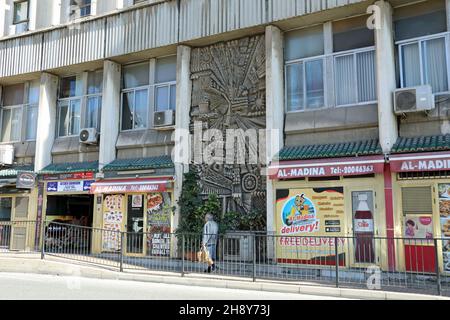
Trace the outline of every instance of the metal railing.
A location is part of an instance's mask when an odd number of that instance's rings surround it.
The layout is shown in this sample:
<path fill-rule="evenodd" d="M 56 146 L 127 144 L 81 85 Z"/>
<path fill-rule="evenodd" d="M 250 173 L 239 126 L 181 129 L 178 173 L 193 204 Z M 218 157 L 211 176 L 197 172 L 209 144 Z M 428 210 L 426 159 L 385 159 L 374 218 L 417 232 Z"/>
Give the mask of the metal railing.
<path fill-rule="evenodd" d="M 376 237 L 368 235 L 361 235 L 353 237 L 298 236 L 270 235 L 263 233 L 233 232 L 217 236 L 216 246 L 208 246 L 208 250 L 214 262 L 214 267 L 210 270 L 212 274 L 223 276 L 245 278 L 255 281 L 261 279 L 337 287 L 349 287 L 366 289 L 403 291 L 428 294 L 450 295 L 450 262 L 448 258 L 447 239 L 420 239 Z M 182 274 L 208 273 L 208 263 L 199 263 L 197 255 L 202 247 L 202 234 L 178 234 L 159 232 L 124 232 L 52 222 L 46 222 L 41 226 L 35 222 L 10 222 L 0 224 L 0 253 L 14 249 L 13 234 L 20 228 L 27 228 L 27 234 L 20 243 L 29 243 L 33 245 L 23 247 L 24 251 L 40 250 L 43 258 L 47 255 L 111 268 L 123 272 L 157 271 Z M 42 234 L 41 238 L 37 237 L 36 230 L 40 230 Z M 38 246 L 40 238 L 42 246 Z"/>
<path fill-rule="evenodd" d="M 36 221 L 0 221 L 0 253 L 11 252 L 23 252 L 27 253 L 32 252 L 39 250 L 39 243 L 36 237 L 40 234 L 38 225 Z"/>

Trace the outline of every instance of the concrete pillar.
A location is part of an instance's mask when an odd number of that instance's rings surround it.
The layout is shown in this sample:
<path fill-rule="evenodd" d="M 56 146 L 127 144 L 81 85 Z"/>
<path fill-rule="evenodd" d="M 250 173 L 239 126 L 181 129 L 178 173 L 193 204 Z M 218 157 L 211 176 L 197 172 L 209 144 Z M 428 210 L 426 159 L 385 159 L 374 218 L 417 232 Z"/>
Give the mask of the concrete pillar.
<path fill-rule="evenodd" d="M 285 103 L 284 92 L 284 62 L 283 39 L 283 34 L 280 29 L 274 26 L 267 26 L 266 29 L 266 119 L 266 127 L 267 131 L 266 138 L 266 162 L 269 164 L 284 145 L 284 109 Z M 272 180 L 268 178 L 266 187 L 267 193 L 267 232 L 270 234 L 277 234 L 275 223 L 275 194 Z M 275 249 L 273 246 L 273 239 L 268 239 L 268 256 L 274 258 Z"/>
<path fill-rule="evenodd" d="M 36 142 L 35 171 L 39 171 L 43 169 L 52 162 L 52 149 L 56 133 L 57 111 L 57 101 L 58 81 L 58 77 L 44 72 L 41 76 L 40 90 L 39 105 L 38 122 Z"/>
<path fill-rule="evenodd" d="M 6 35 L 5 28 L 6 23 L 5 21 L 6 11 L 7 9 L 6 0 L 0 0 L 0 37 L 2 37 Z"/>
<path fill-rule="evenodd" d="M 324 81 L 325 91 L 326 94 L 325 99 L 325 105 L 330 108 L 335 106 L 334 77 L 334 59 L 331 55 L 334 49 L 333 44 L 333 27 L 332 22 L 327 22 L 323 24 L 324 44 L 324 54 L 329 56 L 325 59 L 324 66 L 326 74 Z"/>
<path fill-rule="evenodd" d="M 182 45 L 177 47 L 177 71 L 176 75 L 177 79 L 176 98 L 176 120 L 174 137 L 175 145 L 172 158 L 175 164 L 175 175 L 174 198 L 176 209 L 173 225 L 174 230 L 178 229 L 179 219 L 179 209 L 177 205 L 179 198 L 180 200 L 183 183 L 183 175 L 189 171 L 190 138 L 189 140 L 190 111 L 191 103 L 192 83 L 190 75 L 191 48 Z"/>
<path fill-rule="evenodd" d="M 450 0 L 446 0 L 446 5 L 447 21 L 447 31 L 450 31 Z"/>
<path fill-rule="evenodd" d="M 29 21 L 28 28 L 30 31 L 35 30 L 36 30 L 37 16 L 37 0 L 30 0 L 29 5 Z"/>
<path fill-rule="evenodd" d="M 52 25 L 60 25 L 58 24 L 62 23 L 62 0 L 54 0 L 52 3 L 52 22 L 51 20 Z"/>
<path fill-rule="evenodd" d="M 381 147 L 385 153 L 390 152 L 398 137 L 398 130 L 397 119 L 394 113 L 393 100 L 393 93 L 397 86 L 396 81 L 395 55 L 393 30 L 392 9 L 391 5 L 387 2 L 383 0 L 375 3 L 378 8 L 380 26 L 375 27 L 376 56 L 377 74 L 378 115 L 379 117 L 379 134 Z"/>
<path fill-rule="evenodd" d="M 104 61 L 103 78 L 103 90 L 102 99 L 100 139 L 99 162 L 99 169 L 102 170 L 104 166 L 110 163 L 116 159 L 116 145 L 119 133 L 120 121 L 120 109 L 121 75 L 121 65 L 111 61 Z"/>

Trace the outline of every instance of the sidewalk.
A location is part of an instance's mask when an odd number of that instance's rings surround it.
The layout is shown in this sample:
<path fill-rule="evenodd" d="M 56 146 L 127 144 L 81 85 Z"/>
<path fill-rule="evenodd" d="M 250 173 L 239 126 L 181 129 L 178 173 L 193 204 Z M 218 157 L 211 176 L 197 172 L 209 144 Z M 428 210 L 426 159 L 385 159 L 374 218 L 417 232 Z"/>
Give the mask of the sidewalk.
<path fill-rule="evenodd" d="M 180 274 L 165 272 L 139 271 L 135 270 L 131 273 L 126 272 L 122 273 L 118 272 L 117 268 L 105 266 L 95 266 L 91 264 L 78 261 L 71 261 L 47 255 L 45 260 L 40 260 L 40 254 L 16 254 L 12 253 L 0 255 L 0 272 L 43 274 L 63 276 L 74 276 L 99 279 L 122 280 L 159 283 L 191 286 L 210 287 L 286 293 L 294 293 L 358 299 L 383 300 L 450 300 L 450 298 L 416 294 L 394 292 L 339 288 L 310 285 L 306 283 L 298 284 L 259 280 L 255 282 L 243 278 L 196 274 L 187 274 L 182 278 Z"/>

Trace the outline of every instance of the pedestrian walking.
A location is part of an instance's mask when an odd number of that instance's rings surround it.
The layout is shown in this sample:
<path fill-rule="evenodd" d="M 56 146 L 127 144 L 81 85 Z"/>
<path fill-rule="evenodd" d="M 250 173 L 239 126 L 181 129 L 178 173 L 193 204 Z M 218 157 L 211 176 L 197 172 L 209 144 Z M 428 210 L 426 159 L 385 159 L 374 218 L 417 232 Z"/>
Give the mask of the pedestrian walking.
<path fill-rule="evenodd" d="M 210 273 L 216 269 L 215 260 L 216 262 L 216 254 L 218 235 L 218 224 L 214 220 L 214 216 L 211 214 L 207 214 L 205 217 L 205 224 L 203 230 L 203 235 L 202 244 L 209 254 L 211 261 L 208 266 L 205 272 Z"/>

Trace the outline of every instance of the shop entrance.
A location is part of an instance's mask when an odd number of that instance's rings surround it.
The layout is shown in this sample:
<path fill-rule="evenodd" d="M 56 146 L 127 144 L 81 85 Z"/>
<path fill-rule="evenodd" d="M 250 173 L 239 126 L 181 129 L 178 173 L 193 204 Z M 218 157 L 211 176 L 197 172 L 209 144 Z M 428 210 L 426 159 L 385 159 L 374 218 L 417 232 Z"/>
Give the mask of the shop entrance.
<path fill-rule="evenodd" d="M 93 220 L 93 213 L 94 197 L 90 195 L 61 195 L 55 196 L 47 196 L 47 208 L 46 213 L 47 221 L 62 223 L 87 227 L 91 227 Z"/>
<path fill-rule="evenodd" d="M 126 242 L 127 254 L 133 254 L 140 255 L 144 254 L 144 195 L 140 194 L 135 195 L 128 195 L 127 221 L 126 230 L 127 231 Z"/>
<path fill-rule="evenodd" d="M 63 250 L 69 254 L 68 250 L 74 250 L 74 252 L 80 252 L 81 249 L 84 252 L 90 252 L 91 246 L 91 238 L 90 229 L 84 227 L 92 227 L 93 219 L 94 196 L 81 194 L 80 195 L 52 195 L 47 197 L 46 221 L 50 222 L 47 226 L 46 232 L 47 232 L 46 250 Z"/>

